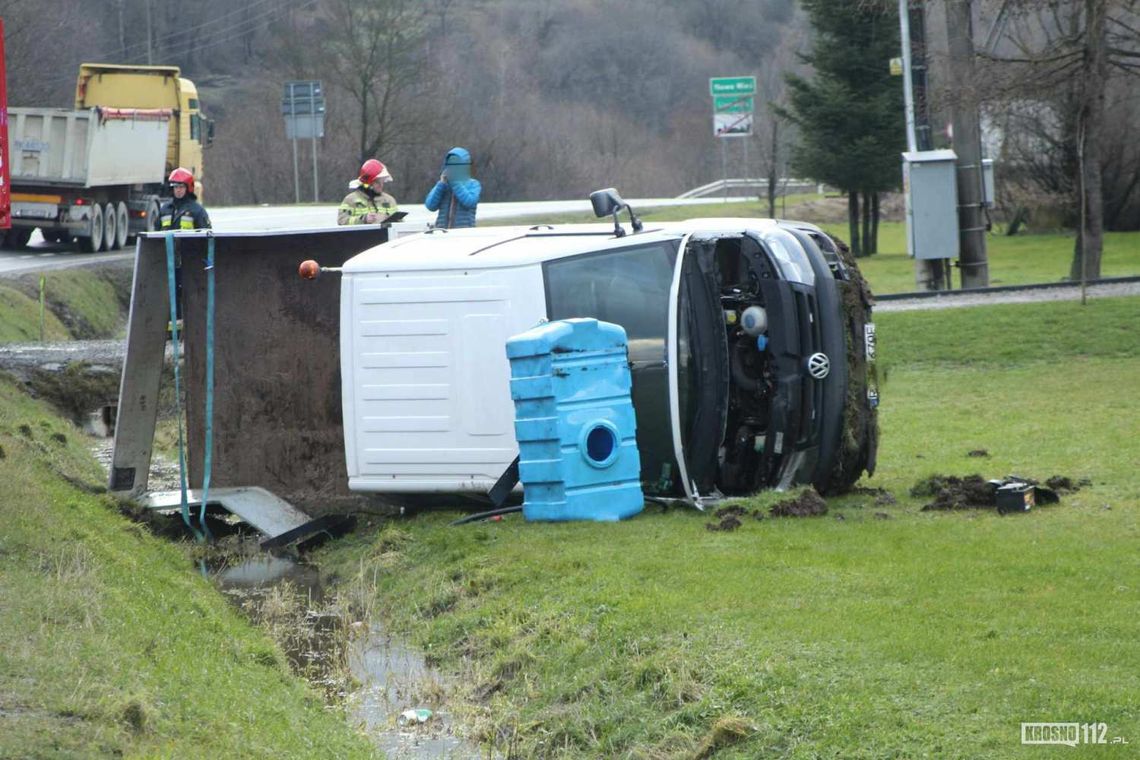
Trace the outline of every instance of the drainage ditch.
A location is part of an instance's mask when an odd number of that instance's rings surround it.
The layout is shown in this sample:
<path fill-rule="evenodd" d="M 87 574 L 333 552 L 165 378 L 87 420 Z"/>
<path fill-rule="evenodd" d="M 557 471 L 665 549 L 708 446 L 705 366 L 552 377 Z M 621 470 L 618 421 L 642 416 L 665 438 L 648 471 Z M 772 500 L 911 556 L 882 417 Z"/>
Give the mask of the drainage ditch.
<path fill-rule="evenodd" d="M 283 650 L 291 670 L 321 691 L 329 705 L 343 709 L 350 724 L 362 731 L 386 757 L 396 760 L 460 759 L 498 757 L 461 737 L 446 706 L 453 686 L 426 662 L 418 651 L 390 635 L 373 614 L 374 589 L 360 581 L 329 588 L 317 568 L 304 562 L 300 555 L 260 551 L 257 533 L 223 513 L 211 512 L 207 519 L 216 541 L 200 552 L 199 568 L 243 615 L 270 634 Z M 147 524 L 159 535 L 171 537 L 185 535 L 180 514 L 147 514 Z M 154 457 L 149 481 L 154 488 L 178 488 L 178 467 Z M 111 442 L 103 438 L 91 446 L 97 459 L 108 468 L 111 456 Z"/>

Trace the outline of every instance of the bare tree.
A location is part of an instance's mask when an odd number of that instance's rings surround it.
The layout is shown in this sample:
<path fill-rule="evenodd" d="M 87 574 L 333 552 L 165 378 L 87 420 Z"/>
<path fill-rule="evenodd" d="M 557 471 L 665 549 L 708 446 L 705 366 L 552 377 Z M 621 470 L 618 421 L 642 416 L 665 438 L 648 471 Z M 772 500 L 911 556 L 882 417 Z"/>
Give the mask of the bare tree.
<path fill-rule="evenodd" d="M 1070 272 L 1071 279 L 1100 277 L 1105 215 L 1103 170 L 1109 156 L 1105 152 L 1106 123 L 1106 95 L 1113 73 L 1140 73 L 1140 28 L 1134 0 L 1010 0 L 1002 11 L 1010 16 L 1008 21 L 999 18 L 1007 51 L 999 54 L 984 52 L 982 56 L 998 66 L 989 69 L 998 85 L 990 91 L 999 98 L 1036 99 L 1073 118 L 1062 117 L 1060 141 L 1074 160 L 1067 164 L 1072 179 L 1065 184 L 1074 194 L 1078 232 Z"/>
<path fill-rule="evenodd" d="M 358 139 L 360 160 L 387 152 L 398 139 L 398 132 L 408 121 L 411 98 L 426 68 L 422 45 L 426 32 L 426 19 L 422 4 L 413 0 L 372 0 L 365 4 L 354 0 L 331 0 L 325 49 L 335 85 L 354 100 L 359 108 Z"/>

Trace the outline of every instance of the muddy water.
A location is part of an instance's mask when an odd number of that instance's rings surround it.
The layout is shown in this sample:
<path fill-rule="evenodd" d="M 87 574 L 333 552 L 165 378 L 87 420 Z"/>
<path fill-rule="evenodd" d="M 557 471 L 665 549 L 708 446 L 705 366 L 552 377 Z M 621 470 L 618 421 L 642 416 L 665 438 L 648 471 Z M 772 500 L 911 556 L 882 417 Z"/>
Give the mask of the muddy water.
<path fill-rule="evenodd" d="M 290 557 L 258 551 L 256 537 L 241 538 L 240 529 L 230 526 L 215 559 L 205 562 L 205 572 L 240 611 L 268 631 L 279 642 L 293 670 L 323 692 L 330 703 L 343 705 L 352 724 L 360 728 L 391 760 L 424 760 L 440 758 L 459 760 L 499 757 L 458 736 L 446 704 L 452 686 L 414 649 L 391 637 L 378 623 L 356 619 L 349 606 L 324 587 L 318 569 Z M 150 484 L 153 489 L 178 488 L 178 466 L 155 456 L 151 464 Z M 111 461 L 111 439 L 94 439 L 90 448 L 106 469 Z M 405 710 L 428 707 L 433 714 L 426 722 L 401 725 L 400 716 Z M 172 516 L 172 535 L 180 534 L 180 518 Z"/>
<path fill-rule="evenodd" d="M 489 755 L 457 735 L 445 704 L 450 688 L 442 675 L 427 665 L 420 653 L 389 636 L 381 626 L 354 620 L 335 595 L 327 594 L 316 569 L 292 559 L 263 553 L 218 565 L 211 570 L 211 577 L 236 606 L 269 630 L 284 648 L 292 668 L 324 692 L 331 702 L 343 704 L 351 722 L 358 727 L 392 760 L 425 760 L 429 758 L 477 759 Z M 400 715 L 408 709 L 429 708 L 433 715 L 424 723 L 401 724 Z"/>

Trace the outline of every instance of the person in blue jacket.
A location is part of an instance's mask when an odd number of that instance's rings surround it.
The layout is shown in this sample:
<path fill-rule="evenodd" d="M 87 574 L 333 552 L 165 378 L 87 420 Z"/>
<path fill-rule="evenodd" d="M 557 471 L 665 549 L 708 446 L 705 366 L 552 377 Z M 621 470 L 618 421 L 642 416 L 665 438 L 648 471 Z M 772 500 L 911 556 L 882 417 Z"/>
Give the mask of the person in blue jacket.
<path fill-rule="evenodd" d="M 425 200 L 425 205 L 429 211 L 438 211 L 434 227 L 446 229 L 475 226 L 476 209 L 481 193 L 481 183 L 471 176 L 472 160 L 469 152 L 461 147 L 454 147 L 446 155 L 439 180 L 429 192 Z"/>

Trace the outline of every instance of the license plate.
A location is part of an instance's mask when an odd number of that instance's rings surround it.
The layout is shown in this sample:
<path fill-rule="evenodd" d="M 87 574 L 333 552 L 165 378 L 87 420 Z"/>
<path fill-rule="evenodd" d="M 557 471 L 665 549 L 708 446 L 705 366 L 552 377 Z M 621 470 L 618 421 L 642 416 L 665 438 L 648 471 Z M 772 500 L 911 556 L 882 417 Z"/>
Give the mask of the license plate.
<path fill-rule="evenodd" d="M 866 323 L 864 329 L 865 351 L 866 361 L 873 362 L 876 358 L 876 333 L 874 323 Z"/>

